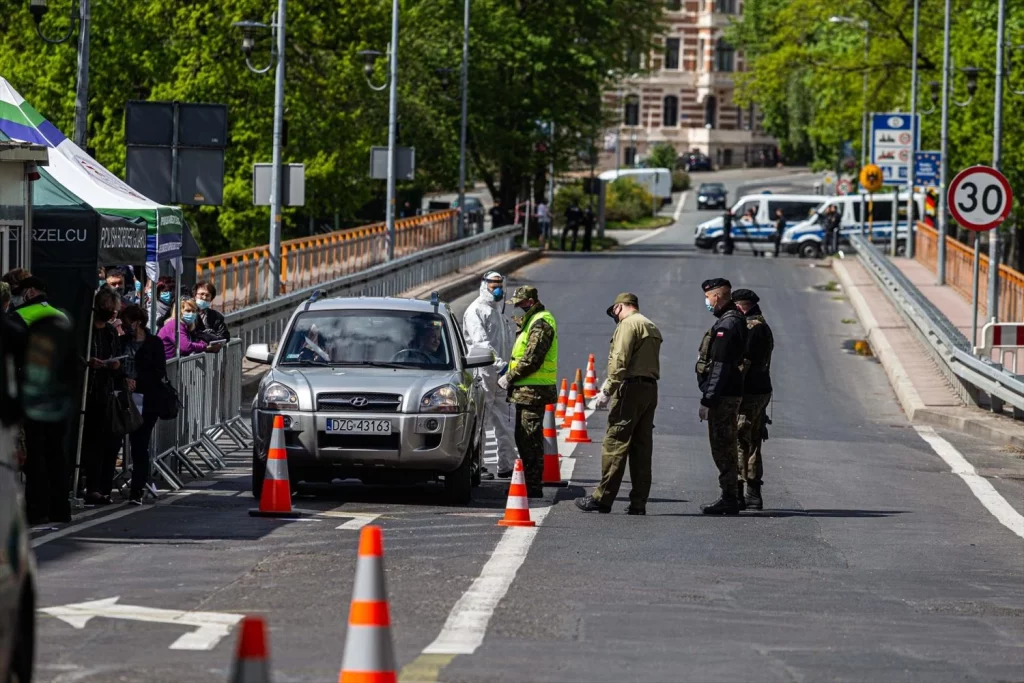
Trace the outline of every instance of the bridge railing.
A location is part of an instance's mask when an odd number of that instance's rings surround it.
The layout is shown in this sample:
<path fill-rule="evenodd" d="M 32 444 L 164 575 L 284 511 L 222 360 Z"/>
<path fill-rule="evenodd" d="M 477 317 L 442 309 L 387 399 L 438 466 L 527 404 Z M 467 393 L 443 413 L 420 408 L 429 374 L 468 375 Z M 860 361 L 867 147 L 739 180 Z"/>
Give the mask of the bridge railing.
<path fill-rule="evenodd" d="M 283 241 L 281 247 L 281 276 L 283 294 L 329 282 L 385 262 L 387 254 L 386 229 L 384 223 L 379 223 L 312 237 Z M 267 301 L 271 275 L 269 244 L 201 259 L 197 262 L 197 279 L 211 281 L 218 289 L 220 310 L 227 313 Z M 455 238 L 457 211 L 441 211 L 430 214 L 397 220 L 395 224 L 395 258 L 406 256 L 427 248 L 450 242 Z"/>

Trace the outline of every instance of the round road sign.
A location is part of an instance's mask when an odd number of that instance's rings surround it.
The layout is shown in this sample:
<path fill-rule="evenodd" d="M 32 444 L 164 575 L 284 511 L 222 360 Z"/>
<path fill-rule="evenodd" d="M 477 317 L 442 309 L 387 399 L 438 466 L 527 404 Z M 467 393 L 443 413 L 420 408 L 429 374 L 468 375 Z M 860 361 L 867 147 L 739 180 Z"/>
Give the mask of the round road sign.
<path fill-rule="evenodd" d="M 996 227 L 1005 220 L 1011 211 L 1013 197 L 1009 182 L 999 171 L 990 167 L 978 165 L 970 167 L 958 173 L 951 183 L 947 193 L 947 204 L 954 219 L 965 228 L 975 231 L 987 231 Z"/>
<path fill-rule="evenodd" d="M 837 186 L 837 192 L 841 195 L 845 195 L 849 194 L 852 190 L 852 184 L 850 180 L 846 178 L 842 178 L 839 182 Z"/>
<path fill-rule="evenodd" d="M 883 186 L 884 178 L 881 168 L 874 164 L 867 164 L 860 170 L 860 183 L 863 188 L 869 192 L 876 192 Z"/>

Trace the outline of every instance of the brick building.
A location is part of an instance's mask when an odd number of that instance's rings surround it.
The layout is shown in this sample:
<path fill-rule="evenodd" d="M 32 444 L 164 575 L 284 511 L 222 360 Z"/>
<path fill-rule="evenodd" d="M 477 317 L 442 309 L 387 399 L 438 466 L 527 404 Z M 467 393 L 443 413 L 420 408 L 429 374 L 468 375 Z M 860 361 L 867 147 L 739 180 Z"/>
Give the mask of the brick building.
<path fill-rule="evenodd" d="M 656 40 L 658 47 L 643 61 L 638 55 L 635 66 L 645 65 L 645 74 L 625 81 L 605 94 L 605 104 L 619 114 L 620 130 L 611 129 L 606 136 L 601 163 L 602 168 L 614 168 L 616 164 L 616 141 L 620 150 L 618 162 L 622 167 L 631 166 L 638 155 L 643 158 L 651 147 L 663 142 L 672 144 L 679 153 L 698 150 L 709 156 L 716 167 L 774 164 L 776 141 L 762 131 L 757 107 L 739 107 L 734 102 L 734 73 L 744 70 L 744 57 L 724 40 L 724 28 L 742 12 L 743 0 L 664 0 L 667 32 Z"/>

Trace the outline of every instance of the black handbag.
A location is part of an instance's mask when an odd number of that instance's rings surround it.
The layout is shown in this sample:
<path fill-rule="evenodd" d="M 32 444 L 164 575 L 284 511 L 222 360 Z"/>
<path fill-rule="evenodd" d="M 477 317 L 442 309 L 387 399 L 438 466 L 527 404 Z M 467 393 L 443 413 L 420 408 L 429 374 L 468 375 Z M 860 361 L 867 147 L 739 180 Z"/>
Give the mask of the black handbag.
<path fill-rule="evenodd" d="M 180 410 L 183 406 L 177 391 L 166 377 L 159 383 L 157 390 L 158 402 L 158 417 L 162 420 L 173 420 L 177 418 Z"/>
<path fill-rule="evenodd" d="M 111 392 L 108 404 L 111 433 L 117 436 L 124 436 L 133 432 L 141 427 L 143 423 L 143 419 L 130 393 L 126 389 L 115 392 Z"/>

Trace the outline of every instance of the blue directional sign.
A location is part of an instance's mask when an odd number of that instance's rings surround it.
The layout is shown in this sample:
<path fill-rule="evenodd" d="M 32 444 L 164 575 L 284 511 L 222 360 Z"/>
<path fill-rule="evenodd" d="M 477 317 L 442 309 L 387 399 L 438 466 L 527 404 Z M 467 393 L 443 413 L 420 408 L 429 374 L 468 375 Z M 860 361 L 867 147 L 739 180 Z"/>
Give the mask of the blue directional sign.
<path fill-rule="evenodd" d="M 894 186 L 906 184 L 908 180 L 907 166 L 918 145 L 918 137 L 915 133 L 911 115 L 903 113 L 872 113 L 871 145 L 871 159 L 874 164 L 880 167 L 883 173 L 883 184 Z M 917 128 L 919 133 L 919 114 Z"/>
<path fill-rule="evenodd" d="M 936 187 L 940 184 L 941 162 L 941 153 L 937 151 L 917 151 L 915 154 L 915 184 L 920 187 Z"/>

